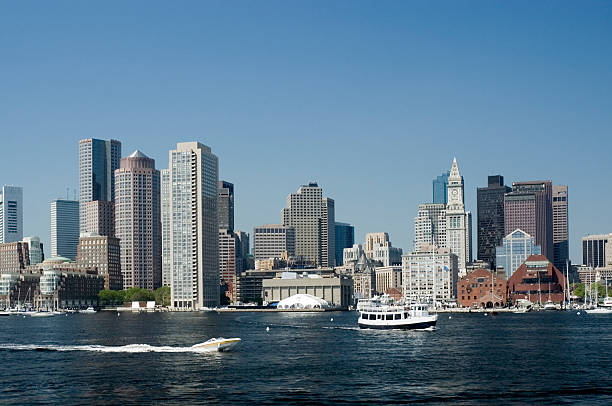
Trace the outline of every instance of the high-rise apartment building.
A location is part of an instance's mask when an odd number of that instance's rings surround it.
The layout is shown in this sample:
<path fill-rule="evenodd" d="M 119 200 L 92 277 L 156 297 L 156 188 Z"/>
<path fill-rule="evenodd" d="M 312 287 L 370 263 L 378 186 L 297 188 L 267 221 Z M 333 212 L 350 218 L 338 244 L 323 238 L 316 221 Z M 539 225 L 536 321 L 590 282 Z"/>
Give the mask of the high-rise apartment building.
<path fill-rule="evenodd" d="M 553 223 L 553 265 L 558 269 L 564 271 L 569 264 L 566 264 L 569 259 L 569 241 L 568 218 L 568 187 L 565 185 L 554 185 L 552 189 L 552 201 Z"/>
<path fill-rule="evenodd" d="M 541 247 L 535 244 L 535 238 L 522 230 L 518 229 L 503 238 L 500 246 L 496 247 L 496 266 L 499 271 L 502 267 L 505 272 L 508 279 L 510 277 L 530 255 L 541 255 Z"/>
<path fill-rule="evenodd" d="M 160 176 L 159 171 L 155 169 L 155 161 L 136 149 L 130 156 L 121 159 L 120 168 L 115 171 L 115 234 L 120 239 L 121 255 L 121 269 L 123 277 L 123 288 L 137 287 L 152 290 L 161 286 L 161 252 L 160 187 Z"/>
<path fill-rule="evenodd" d="M 58 199 L 51 202 L 51 257 L 56 257 L 60 256 L 75 260 L 77 255 L 77 249 L 79 242 L 79 202 L 74 200 L 68 200 Z"/>
<path fill-rule="evenodd" d="M 202 307 L 216 307 L 219 303 L 219 235 L 217 206 L 218 194 L 218 158 L 212 153 L 210 148 L 198 142 L 177 143 L 177 148 L 169 152 L 170 213 L 171 213 L 170 223 L 171 303 L 174 308 L 191 309 L 198 309 Z"/>
<path fill-rule="evenodd" d="M 295 254 L 306 258 L 318 266 L 327 267 L 335 267 L 335 208 L 333 199 L 322 197 L 322 188 L 316 183 L 301 186 L 296 193 L 290 194 L 287 198 L 287 207 L 282 210 L 281 215 L 284 226 L 295 228 Z"/>
<path fill-rule="evenodd" d="M 583 261 L 583 265 L 593 268 L 606 267 L 606 258 L 608 253 L 606 249 L 609 242 L 612 241 L 612 234 L 604 234 L 600 235 L 589 235 L 582 238 Z"/>
<path fill-rule="evenodd" d="M 489 263 L 493 269 L 495 269 L 496 247 L 500 245 L 505 235 L 504 222 L 504 195 L 510 192 L 511 188 L 505 186 L 503 176 L 500 175 L 488 176 L 488 186 L 486 187 L 477 189 L 477 217 L 478 259 Z"/>
<path fill-rule="evenodd" d="M 21 241 L 23 237 L 23 188 L 16 186 L 3 186 L 0 192 L 0 243 L 4 243 Z"/>
<path fill-rule="evenodd" d="M 265 224 L 254 228 L 253 238 L 254 242 L 254 260 L 262 260 L 272 258 L 281 258 L 284 252 L 287 252 L 288 256 L 296 256 L 295 239 L 295 229 L 292 227 L 287 227 L 281 224 Z"/>
<path fill-rule="evenodd" d="M 171 274 L 171 268 L 170 253 L 171 249 L 170 242 L 170 233 L 171 217 L 170 206 L 171 190 L 169 180 L 169 169 L 162 169 L 160 172 L 161 206 L 161 219 L 162 241 L 162 286 L 170 286 Z"/>
<path fill-rule="evenodd" d="M 34 265 L 38 264 L 44 261 L 44 251 L 43 244 L 38 236 L 33 236 L 29 237 L 24 237 L 22 242 L 28 245 L 29 257 L 29 264 Z"/>
<path fill-rule="evenodd" d="M 541 246 L 543 255 L 552 260 L 553 256 L 553 226 L 552 203 L 552 183 L 549 179 L 545 181 L 513 182 L 512 191 L 506 194 L 504 198 L 504 231 L 506 235 L 517 229 L 519 229 L 535 237 L 535 244 Z"/>
<path fill-rule="evenodd" d="M 114 201 L 114 171 L 119 168 L 121 153 L 121 143 L 116 140 L 83 139 L 79 141 L 79 207 L 80 233 L 86 233 L 86 221 L 85 217 L 86 203 L 94 200 Z"/>
<path fill-rule="evenodd" d="M 219 225 L 219 229 L 225 229 L 230 231 L 234 231 L 234 186 L 232 183 L 225 181 L 218 181 L 218 207 Z"/>
<path fill-rule="evenodd" d="M 123 279 L 121 271 L 120 246 L 118 238 L 110 236 L 105 236 L 93 235 L 87 233 L 79 238 L 78 253 L 76 262 L 79 268 L 97 270 L 99 275 L 104 276 L 104 289 L 119 290 L 123 289 Z"/>
<path fill-rule="evenodd" d="M 446 246 L 446 204 L 431 204 L 427 203 L 418 205 L 418 213 L 414 220 L 414 250 L 417 251 L 422 244 L 434 244 L 440 247 Z"/>
<path fill-rule="evenodd" d="M 433 183 L 433 200 L 432 200 L 434 204 L 447 204 L 447 190 L 448 178 L 451 172 L 447 171 L 434 179 L 432 183 Z"/>
<path fill-rule="evenodd" d="M 95 234 L 105 236 L 115 236 L 115 203 L 111 201 L 97 200 L 85 203 L 85 223 L 86 221 L 85 233 Z"/>
<path fill-rule="evenodd" d="M 335 254 L 336 266 L 339 266 L 343 264 L 343 252 L 344 248 L 349 248 L 353 246 L 354 242 L 354 227 L 347 223 L 335 222 Z"/>

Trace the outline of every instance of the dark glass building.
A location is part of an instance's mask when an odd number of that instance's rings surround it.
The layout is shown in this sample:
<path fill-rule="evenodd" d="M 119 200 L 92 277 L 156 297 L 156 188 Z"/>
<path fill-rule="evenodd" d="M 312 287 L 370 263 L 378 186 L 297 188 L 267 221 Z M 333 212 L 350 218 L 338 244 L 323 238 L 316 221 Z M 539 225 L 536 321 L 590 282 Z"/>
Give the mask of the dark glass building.
<path fill-rule="evenodd" d="M 478 248 L 477 259 L 488 262 L 491 265 L 491 269 L 495 269 L 496 255 L 496 247 L 501 246 L 502 240 L 506 234 L 504 230 L 504 195 L 512 190 L 509 187 L 505 186 L 503 176 L 499 175 L 488 176 L 488 186 L 484 188 L 477 188 L 477 226 Z"/>
<path fill-rule="evenodd" d="M 433 180 L 433 204 L 447 204 L 447 190 L 448 178 L 450 175 L 450 171 L 447 171 Z"/>
<path fill-rule="evenodd" d="M 343 249 L 352 247 L 354 243 L 354 228 L 352 225 L 345 223 L 335 222 L 335 246 L 336 266 L 343 265 Z"/>
<path fill-rule="evenodd" d="M 218 209 L 219 229 L 225 229 L 230 231 L 234 231 L 234 186 L 232 183 L 224 181 L 218 181 Z"/>

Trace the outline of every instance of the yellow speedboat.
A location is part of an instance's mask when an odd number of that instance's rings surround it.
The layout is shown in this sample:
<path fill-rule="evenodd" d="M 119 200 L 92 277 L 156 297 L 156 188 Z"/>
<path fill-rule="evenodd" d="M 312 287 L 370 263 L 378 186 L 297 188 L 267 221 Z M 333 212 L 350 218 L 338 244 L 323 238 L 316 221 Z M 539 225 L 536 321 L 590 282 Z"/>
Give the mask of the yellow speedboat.
<path fill-rule="evenodd" d="M 225 338 L 221 337 L 219 338 L 212 338 L 205 342 L 193 345 L 192 348 L 205 350 L 228 351 L 240 342 L 242 340 L 239 338 Z"/>

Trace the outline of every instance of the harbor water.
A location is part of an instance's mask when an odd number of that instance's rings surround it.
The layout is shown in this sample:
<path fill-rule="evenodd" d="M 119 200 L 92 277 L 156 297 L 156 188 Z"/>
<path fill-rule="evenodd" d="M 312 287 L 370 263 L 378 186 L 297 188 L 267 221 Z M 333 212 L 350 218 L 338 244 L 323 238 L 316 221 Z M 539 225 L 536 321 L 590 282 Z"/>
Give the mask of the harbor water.
<path fill-rule="evenodd" d="M 244 404 L 328 404 L 351 403 L 357 404 L 438 403 L 481 404 L 488 403 L 521 404 L 532 402 L 543 404 L 612 404 L 612 316 L 560 311 L 521 314 L 503 313 L 495 316 L 482 314 L 441 314 L 436 331 L 394 331 L 357 329 L 357 312 L 291 313 L 122 313 L 72 314 L 43 318 L 12 316 L 0 318 L 0 404 L 56 404 L 69 405 L 92 404 L 200 404 L 205 403 Z M 189 348 L 212 337 L 240 337 L 243 341 L 230 352 L 197 353 Z"/>

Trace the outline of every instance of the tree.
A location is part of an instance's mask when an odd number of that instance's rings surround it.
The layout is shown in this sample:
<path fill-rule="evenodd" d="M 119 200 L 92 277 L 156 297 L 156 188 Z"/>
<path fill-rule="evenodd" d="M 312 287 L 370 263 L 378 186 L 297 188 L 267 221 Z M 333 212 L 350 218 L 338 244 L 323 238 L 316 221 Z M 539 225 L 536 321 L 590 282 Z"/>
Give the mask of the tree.
<path fill-rule="evenodd" d="M 155 299 L 157 305 L 164 306 L 170 306 L 171 293 L 170 289 L 171 288 L 167 286 L 163 286 L 153 291 Z"/>
<path fill-rule="evenodd" d="M 605 284 L 603 284 L 598 282 L 594 284 L 586 284 L 587 297 L 590 298 L 592 295 L 593 301 L 595 297 L 595 291 L 597 288 L 597 295 L 600 300 L 605 296 L 606 291 L 605 290 Z M 585 283 L 580 283 L 573 286 L 573 294 L 579 298 L 584 299 L 585 291 Z"/>
<path fill-rule="evenodd" d="M 122 304 L 125 300 L 125 292 L 116 290 L 103 290 L 98 293 L 98 297 L 102 305 L 115 305 Z"/>

